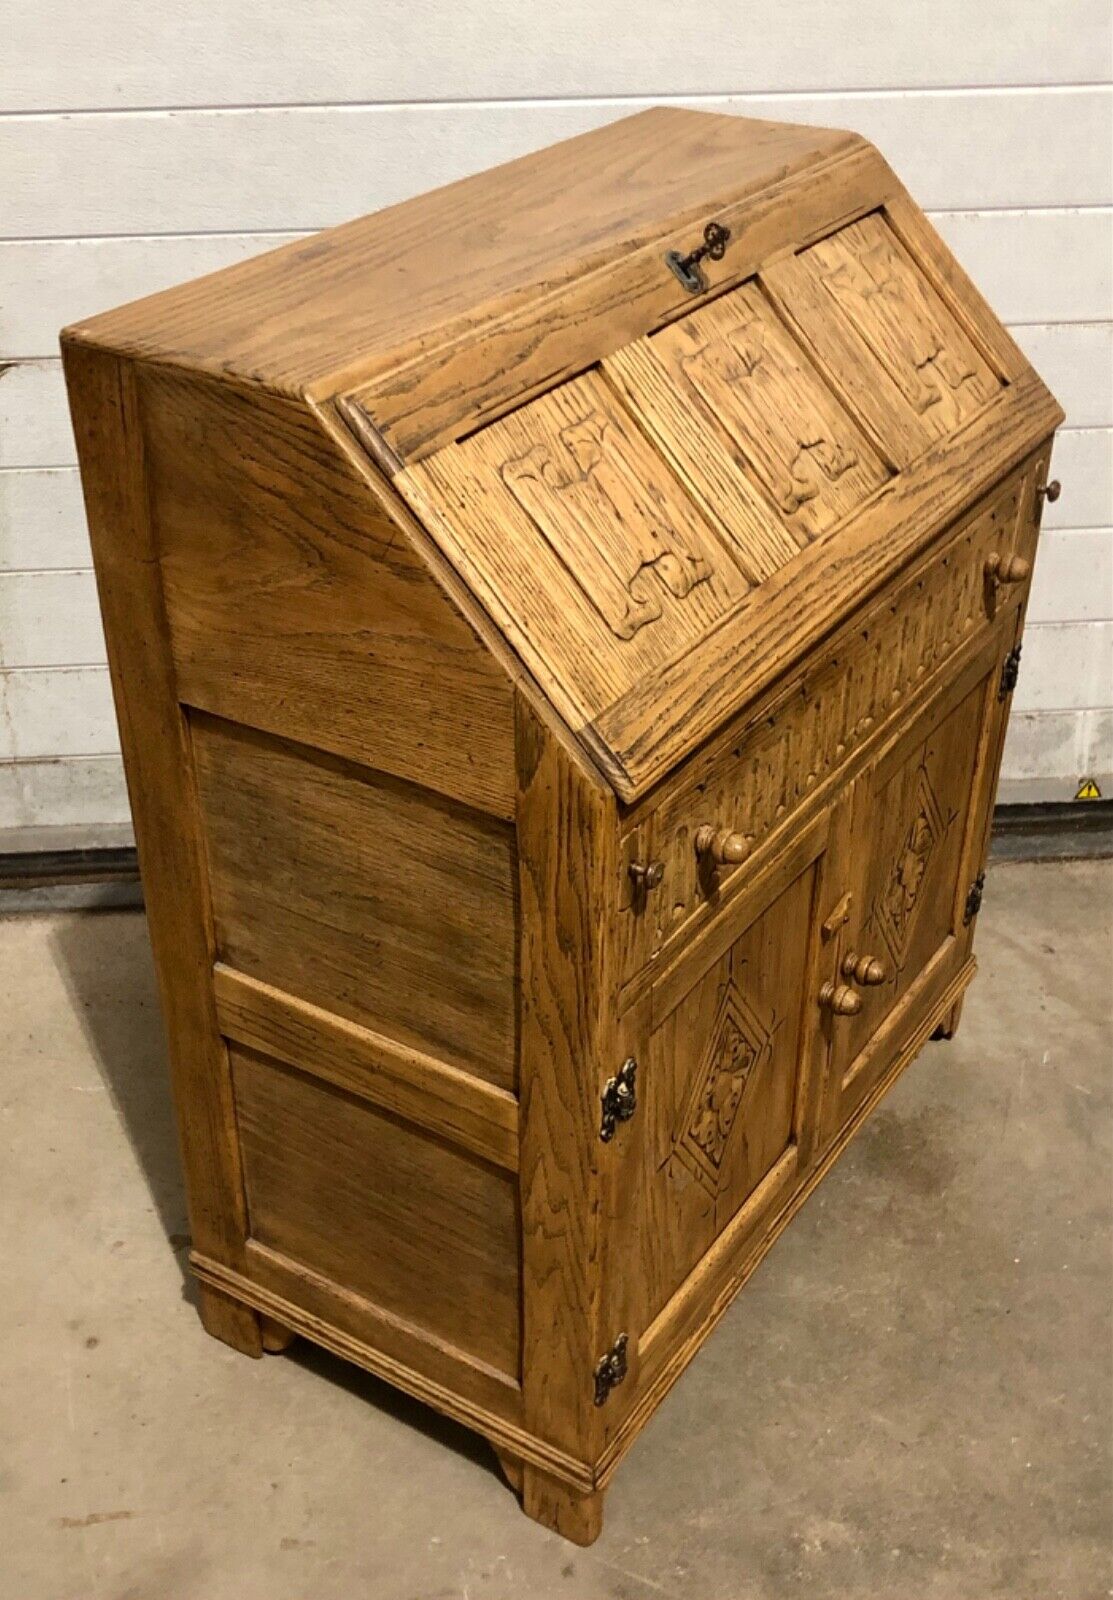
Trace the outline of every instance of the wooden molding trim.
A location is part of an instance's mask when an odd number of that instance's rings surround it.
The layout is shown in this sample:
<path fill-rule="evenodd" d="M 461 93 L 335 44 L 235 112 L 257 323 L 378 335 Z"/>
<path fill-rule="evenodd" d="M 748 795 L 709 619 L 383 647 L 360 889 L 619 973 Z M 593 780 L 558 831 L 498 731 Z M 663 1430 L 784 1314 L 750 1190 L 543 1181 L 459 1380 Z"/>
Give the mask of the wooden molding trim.
<path fill-rule="evenodd" d="M 365 1099 L 508 1171 L 518 1170 L 518 1100 L 511 1094 L 443 1062 L 218 962 L 212 970 L 217 1012 L 223 1035 Z"/>
<path fill-rule="evenodd" d="M 638 1353 L 643 1370 L 684 1324 L 694 1308 L 704 1301 L 707 1281 L 713 1281 L 729 1271 L 729 1264 L 763 1215 L 780 1199 L 798 1173 L 799 1151 L 796 1143 L 791 1143 L 780 1158 L 722 1231 L 699 1263 L 669 1298 L 640 1339 Z"/>
<path fill-rule="evenodd" d="M 702 1319 L 692 1328 L 641 1395 L 608 1444 L 595 1468 L 595 1485 L 604 1488 L 643 1426 L 726 1311 L 773 1244 L 848 1144 L 861 1125 L 960 1000 L 978 968 L 974 958 L 968 960 L 939 999 L 922 1020 L 887 1072 L 878 1082 L 788 1198 L 749 1257 L 728 1276 Z"/>
<path fill-rule="evenodd" d="M 347 1360 L 487 1437 L 495 1448 L 538 1467 L 584 1493 L 596 1487 L 591 1466 L 537 1438 L 483 1406 L 477 1405 L 407 1364 L 392 1357 L 248 1278 L 195 1251 L 189 1259 L 198 1278 Z"/>

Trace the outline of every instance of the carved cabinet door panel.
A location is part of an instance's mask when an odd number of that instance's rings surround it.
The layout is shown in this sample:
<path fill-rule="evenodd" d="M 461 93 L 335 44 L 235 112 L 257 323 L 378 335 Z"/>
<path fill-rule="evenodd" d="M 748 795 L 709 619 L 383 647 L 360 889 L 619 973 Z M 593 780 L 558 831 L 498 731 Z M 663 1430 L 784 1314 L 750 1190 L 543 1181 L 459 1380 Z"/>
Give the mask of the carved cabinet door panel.
<path fill-rule="evenodd" d="M 617 1138 L 625 1144 L 623 1182 L 636 1194 L 640 1261 L 626 1264 L 636 1303 L 628 1305 L 630 1326 L 639 1333 L 641 1359 L 653 1365 L 683 1321 L 681 1310 L 695 1278 L 729 1271 L 794 1181 L 809 1142 L 812 1100 L 820 1078 L 809 1057 L 818 1038 L 815 973 L 818 957 L 816 923 L 829 822 L 825 813 L 754 884 L 728 904 L 654 986 L 643 1012 L 636 1115 Z"/>
<path fill-rule="evenodd" d="M 824 1025 L 832 1044 L 824 1120 L 831 1135 L 841 1126 L 878 1082 L 882 1072 L 960 971 L 968 953 L 971 932 L 965 909 L 970 886 L 980 868 L 1005 708 L 998 696 L 1003 648 L 998 638 L 888 746 L 857 780 L 849 812 L 849 915 L 824 953 L 827 1002 Z"/>

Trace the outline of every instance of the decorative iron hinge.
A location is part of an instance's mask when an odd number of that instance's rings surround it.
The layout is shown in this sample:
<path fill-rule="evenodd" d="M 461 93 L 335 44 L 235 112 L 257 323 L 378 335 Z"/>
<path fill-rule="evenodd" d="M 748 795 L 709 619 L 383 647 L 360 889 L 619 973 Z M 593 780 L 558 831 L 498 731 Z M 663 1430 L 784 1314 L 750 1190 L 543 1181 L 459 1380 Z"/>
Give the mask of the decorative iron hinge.
<path fill-rule="evenodd" d="M 1012 693 L 1018 681 L 1021 647 L 1019 643 L 1008 652 L 1003 662 L 998 692 L 998 700 L 1003 701 Z"/>
<path fill-rule="evenodd" d="M 704 230 L 704 242 L 683 257 L 676 249 L 665 253 L 665 262 L 683 287 L 691 294 L 702 293 L 708 286 L 699 265 L 704 259 L 721 260 L 731 236 L 730 228 L 714 220 L 707 224 Z"/>
<path fill-rule="evenodd" d="M 635 1058 L 629 1056 L 616 1075 L 607 1080 L 601 1096 L 602 1116 L 599 1136 L 602 1142 L 609 1142 L 613 1137 L 618 1123 L 630 1120 L 637 1107 L 636 1090 L 637 1063 Z"/>
<path fill-rule="evenodd" d="M 627 1354 L 628 1335 L 620 1333 L 610 1350 L 600 1358 L 594 1370 L 594 1404 L 599 1407 L 604 1404 L 612 1390 L 624 1381 L 628 1373 Z"/>
<path fill-rule="evenodd" d="M 966 899 L 963 917 L 964 926 L 969 924 L 980 911 L 984 894 L 985 876 L 984 871 L 979 873 L 971 885 Z"/>

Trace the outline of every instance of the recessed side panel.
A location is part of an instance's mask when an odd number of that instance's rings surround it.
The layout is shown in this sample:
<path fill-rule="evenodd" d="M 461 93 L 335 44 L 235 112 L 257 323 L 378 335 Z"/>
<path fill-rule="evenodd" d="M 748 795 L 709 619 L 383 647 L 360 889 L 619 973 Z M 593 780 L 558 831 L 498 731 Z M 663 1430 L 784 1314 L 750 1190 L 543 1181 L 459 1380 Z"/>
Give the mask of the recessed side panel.
<path fill-rule="evenodd" d="M 224 718 L 253 725 L 418 782 L 503 817 L 513 815 L 513 744 L 510 681 L 436 583 L 394 521 L 303 403 L 153 368 L 143 368 L 138 379 L 144 407 L 144 456 L 179 698 Z"/>
<path fill-rule="evenodd" d="M 511 828 L 430 793 L 308 749 L 195 713 L 190 722 L 210 878 L 217 958 L 240 973 L 511 1092 L 516 1088 L 516 856 Z"/>
<path fill-rule="evenodd" d="M 517 1378 L 519 1346 L 519 1254 L 516 1187 L 513 1177 L 394 1118 L 364 1100 L 235 1044 L 230 1050 L 251 1240 L 268 1250 L 493 1369 Z"/>

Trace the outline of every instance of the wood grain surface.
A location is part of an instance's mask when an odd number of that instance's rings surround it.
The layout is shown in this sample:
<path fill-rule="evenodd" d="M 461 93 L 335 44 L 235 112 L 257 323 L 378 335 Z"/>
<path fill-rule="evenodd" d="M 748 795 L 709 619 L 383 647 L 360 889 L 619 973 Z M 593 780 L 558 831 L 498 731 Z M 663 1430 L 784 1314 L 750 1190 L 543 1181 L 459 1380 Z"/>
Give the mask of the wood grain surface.
<path fill-rule="evenodd" d="M 668 111 L 641 117 L 81 328 L 66 343 L 108 640 L 171 1050 L 205 1327 L 250 1355 L 301 1333 L 484 1432 L 528 1515 L 574 1542 L 598 1537 L 608 1477 L 662 1397 L 863 1117 L 932 1032 L 953 1033 L 970 976 L 981 870 L 1059 408 L 877 153 L 858 137 Z M 712 219 L 732 233 L 690 296 L 663 254 L 692 252 Z"/>

